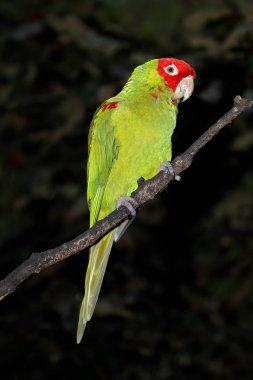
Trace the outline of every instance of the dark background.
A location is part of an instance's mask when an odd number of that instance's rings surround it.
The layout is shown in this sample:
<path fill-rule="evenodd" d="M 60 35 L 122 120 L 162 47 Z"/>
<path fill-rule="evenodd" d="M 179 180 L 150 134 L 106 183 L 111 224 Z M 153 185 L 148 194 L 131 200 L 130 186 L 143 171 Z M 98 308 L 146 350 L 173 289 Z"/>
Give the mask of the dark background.
<path fill-rule="evenodd" d="M 253 175 L 252 170 L 253 114 L 248 112 L 222 131 L 196 158 L 188 171 L 184 173 L 181 183 L 174 183 L 155 200 L 143 207 L 134 223 L 118 244 L 114 246 L 96 312 L 86 331 L 81 345 L 76 345 L 76 328 L 89 252 L 83 252 L 30 278 L 0 305 L 0 372 L 3 379 L 47 379 L 54 376 L 63 379 L 121 379 L 159 380 L 216 379 L 253 379 Z M 251 0 L 205 1 L 176 0 L 145 1 L 121 0 L 117 1 L 21 0 L 0 1 L 0 171 L 1 188 L 0 207 L 0 269 L 2 278 L 33 252 L 51 248 L 78 235 L 88 227 L 88 212 L 86 201 L 87 134 L 93 113 L 102 101 L 118 92 L 135 66 L 155 57 L 175 56 L 191 63 L 198 73 L 194 95 L 185 103 L 180 105 L 178 124 L 173 140 L 174 156 L 182 151 L 232 106 L 236 94 L 253 99 L 253 6 Z"/>

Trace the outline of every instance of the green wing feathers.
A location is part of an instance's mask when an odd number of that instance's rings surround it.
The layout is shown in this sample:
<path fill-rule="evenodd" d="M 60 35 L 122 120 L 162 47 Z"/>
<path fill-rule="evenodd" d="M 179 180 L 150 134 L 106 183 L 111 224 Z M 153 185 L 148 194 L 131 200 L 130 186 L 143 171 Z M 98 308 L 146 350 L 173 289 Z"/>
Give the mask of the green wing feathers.
<path fill-rule="evenodd" d="M 85 286 L 85 295 L 81 306 L 77 334 L 77 343 L 80 343 L 85 329 L 86 324 L 91 318 L 95 308 L 101 287 L 106 268 L 108 261 L 114 238 L 114 231 L 112 231 L 101 240 L 100 242 L 90 249 L 90 255 L 88 268 L 86 273 Z"/>
<path fill-rule="evenodd" d="M 90 211 L 90 226 L 93 226 L 98 219 L 104 193 L 110 172 L 112 168 L 115 158 L 117 155 L 117 145 L 115 137 L 115 129 L 110 120 L 110 113 L 103 113 L 102 108 L 100 108 L 96 113 L 93 119 L 89 135 L 89 156 L 87 173 L 88 179 L 88 184 L 87 195 Z"/>

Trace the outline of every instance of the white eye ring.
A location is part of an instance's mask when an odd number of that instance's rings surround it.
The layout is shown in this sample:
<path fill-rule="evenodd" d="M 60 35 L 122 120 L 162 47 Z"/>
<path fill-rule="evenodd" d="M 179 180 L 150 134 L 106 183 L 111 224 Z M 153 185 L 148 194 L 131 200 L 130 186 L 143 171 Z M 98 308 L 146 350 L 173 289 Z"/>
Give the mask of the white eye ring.
<path fill-rule="evenodd" d="M 168 65 L 168 66 L 164 68 L 165 72 L 169 75 L 174 76 L 178 74 L 178 68 L 173 64 L 172 64 Z"/>

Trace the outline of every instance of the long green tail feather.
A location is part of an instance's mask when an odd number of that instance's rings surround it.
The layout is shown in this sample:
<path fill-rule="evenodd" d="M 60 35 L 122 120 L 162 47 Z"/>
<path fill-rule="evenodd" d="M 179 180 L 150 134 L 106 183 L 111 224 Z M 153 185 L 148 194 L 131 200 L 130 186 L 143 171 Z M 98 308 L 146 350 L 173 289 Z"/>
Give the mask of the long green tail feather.
<path fill-rule="evenodd" d="M 90 249 L 90 255 L 88 267 L 86 274 L 85 285 L 85 294 L 82 302 L 79 316 L 79 320 L 77 332 L 77 343 L 80 343 L 85 329 L 86 324 L 91 318 L 95 308 L 101 287 L 106 268 L 111 250 L 114 239 L 115 230 L 108 234 L 97 244 Z"/>

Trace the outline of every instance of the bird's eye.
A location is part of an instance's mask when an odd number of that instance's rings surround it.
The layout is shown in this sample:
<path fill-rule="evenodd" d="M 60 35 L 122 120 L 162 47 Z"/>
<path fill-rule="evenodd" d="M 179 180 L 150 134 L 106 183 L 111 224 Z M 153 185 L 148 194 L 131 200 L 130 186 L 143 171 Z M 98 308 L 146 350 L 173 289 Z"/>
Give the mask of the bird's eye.
<path fill-rule="evenodd" d="M 178 68 L 173 64 L 172 64 L 168 65 L 168 66 L 164 68 L 165 72 L 170 75 L 173 76 L 178 74 Z"/>

